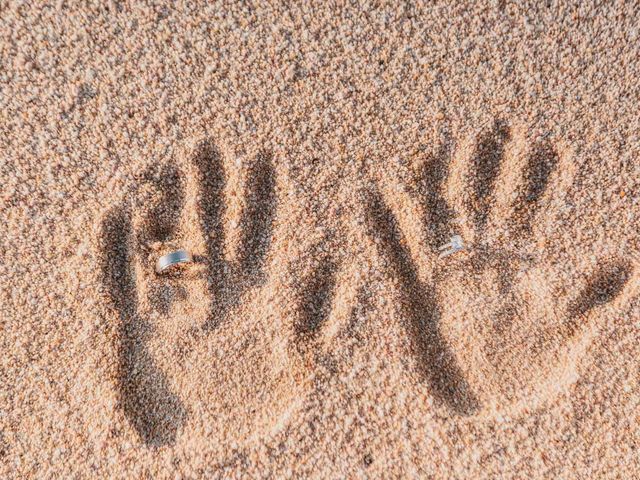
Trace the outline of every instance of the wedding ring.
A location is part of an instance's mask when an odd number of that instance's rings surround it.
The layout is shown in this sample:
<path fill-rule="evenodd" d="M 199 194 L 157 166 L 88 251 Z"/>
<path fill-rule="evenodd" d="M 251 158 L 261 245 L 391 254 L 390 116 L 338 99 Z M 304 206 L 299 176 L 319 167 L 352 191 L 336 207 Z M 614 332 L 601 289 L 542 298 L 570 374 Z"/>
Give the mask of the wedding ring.
<path fill-rule="evenodd" d="M 464 249 L 464 243 L 462 237 L 459 235 L 455 235 L 450 238 L 450 242 L 442 246 L 438 249 L 441 253 L 439 254 L 439 258 L 443 258 L 454 253 Z"/>
<path fill-rule="evenodd" d="M 193 263 L 193 257 L 191 253 L 184 249 L 180 249 L 164 255 L 159 258 L 156 263 L 156 273 L 161 274 L 166 270 L 176 265 L 184 263 Z"/>

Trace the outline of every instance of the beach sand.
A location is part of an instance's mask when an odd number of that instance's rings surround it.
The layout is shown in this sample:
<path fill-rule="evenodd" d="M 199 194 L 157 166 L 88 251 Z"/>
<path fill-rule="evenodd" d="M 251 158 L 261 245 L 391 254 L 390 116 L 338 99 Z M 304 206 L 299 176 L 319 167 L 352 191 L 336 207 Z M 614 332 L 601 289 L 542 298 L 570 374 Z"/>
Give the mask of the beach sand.
<path fill-rule="evenodd" d="M 505 2 L 362 5 L 305 1 L 302 5 L 176 2 L 162 6 L 116 1 L 83 5 L 63 0 L 43 6 L 11 1 L 0 4 L 0 203 L 2 215 L 0 242 L 0 478 L 53 478 L 640 478 L 640 221 L 639 8 L 631 3 Z M 153 272 L 157 257 L 179 247 L 193 251 L 195 263 L 167 276 Z M 445 256 L 440 248 L 458 234 L 464 248 Z"/>

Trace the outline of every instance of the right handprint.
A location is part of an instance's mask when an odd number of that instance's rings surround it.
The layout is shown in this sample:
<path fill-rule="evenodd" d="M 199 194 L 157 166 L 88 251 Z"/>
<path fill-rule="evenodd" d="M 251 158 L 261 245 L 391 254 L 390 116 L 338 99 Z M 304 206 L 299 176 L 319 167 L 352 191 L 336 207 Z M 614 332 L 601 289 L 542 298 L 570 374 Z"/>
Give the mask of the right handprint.
<path fill-rule="evenodd" d="M 380 187 L 369 197 L 369 230 L 381 255 L 387 260 L 397 277 L 409 333 L 417 347 L 415 352 L 428 352 L 416 359 L 435 395 L 460 414 L 530 410 L 565 390 L 577 377 L 579 364 L 602 323 L 627 307 L 639 286 L 637 262 L 632 254 L 622 259 L 592 248 L 574 268 L 561 260 L 560 240 L 554 243 L 571 226 L 561 218 L 567 192 L 573 182 L 575 164 L 567 148 L 555 148 L 546 141 L 528 142 L 502 122 L 498 122 L 471 144 L 452 150 L 447 141 L 438 153 L 429 157 L 416 171 L 399 164 L 394 177 L 384 174 L 378 179 Z M 461 236 L 464 248 L 449 255 L 438 255 L 455 234 Z"/>

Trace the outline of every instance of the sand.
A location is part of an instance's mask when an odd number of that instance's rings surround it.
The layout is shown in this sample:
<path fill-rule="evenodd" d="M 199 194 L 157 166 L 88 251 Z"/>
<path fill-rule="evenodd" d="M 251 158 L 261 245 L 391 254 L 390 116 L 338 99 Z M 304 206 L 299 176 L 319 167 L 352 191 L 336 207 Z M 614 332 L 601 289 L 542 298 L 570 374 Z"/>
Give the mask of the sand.
<path fill-rule="evenodd" d="M 51 5 L 5 2 L 0 7 L 1 334 L 0 339 L 0 478 L 48 478 L 640 478 L 640 341 L 640 89 L 639 8 L 631 2 L 541 3 L 492 2 L 418 5 L 238 3 L 152 5 L 115 1 L 79 5 L 63 0 Z M 154 260 L 177 247 L 192 250 L 196 263 L 172 274 L 157 276 Z M 459 234 L 465 249 L 441 258 L 439 247 Z"/>

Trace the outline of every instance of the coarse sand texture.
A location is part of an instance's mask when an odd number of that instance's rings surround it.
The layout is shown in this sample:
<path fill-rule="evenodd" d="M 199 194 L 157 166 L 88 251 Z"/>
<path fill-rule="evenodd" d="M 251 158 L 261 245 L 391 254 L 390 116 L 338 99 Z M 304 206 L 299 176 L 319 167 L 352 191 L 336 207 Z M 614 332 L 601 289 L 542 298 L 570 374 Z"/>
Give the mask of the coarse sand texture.
<path fill-rule="evenodd" d="M 106 478 L 262 478 L 588 479 L 640 478 L 640 40 L 640 6 L 632 2 L 401 2 L 349 4 L 345 2 L 97 2 L 0 2 L 0 400 L 0 479 Z M 180 248 L 192 253 L 192 262 L 158 274 L 157 259 Z"/>

